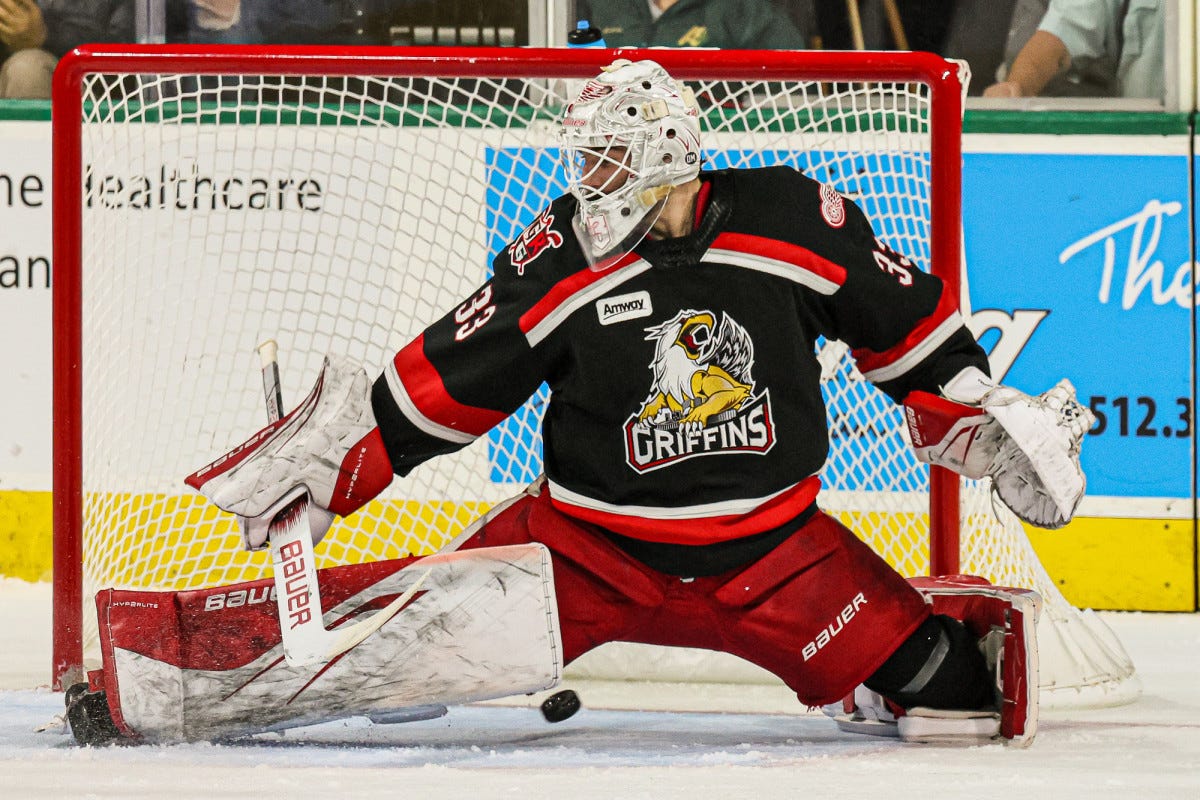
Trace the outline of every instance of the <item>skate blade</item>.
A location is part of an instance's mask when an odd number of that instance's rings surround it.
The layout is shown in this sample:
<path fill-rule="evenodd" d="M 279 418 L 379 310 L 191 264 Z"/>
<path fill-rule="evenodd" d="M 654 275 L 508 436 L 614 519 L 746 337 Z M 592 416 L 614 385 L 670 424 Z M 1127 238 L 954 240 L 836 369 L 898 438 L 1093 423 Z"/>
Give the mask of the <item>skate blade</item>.
<path fill-rule="evenodd" d="M 975 745 L 991 741 L 1000 736 L 1000 715 L 992 713 L 939 711 L 922 714 L 923 708 L 908 709 L 908 713 L 897 721 L 898 734 L 902 740 L 925 743 Z"/>

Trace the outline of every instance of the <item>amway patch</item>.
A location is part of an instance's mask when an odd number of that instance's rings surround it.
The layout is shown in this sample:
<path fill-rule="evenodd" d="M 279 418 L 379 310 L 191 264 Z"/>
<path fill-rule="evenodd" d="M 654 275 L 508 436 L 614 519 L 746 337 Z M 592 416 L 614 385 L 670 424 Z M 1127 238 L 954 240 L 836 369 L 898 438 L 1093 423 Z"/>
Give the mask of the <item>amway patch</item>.
<path fill-rule="evenodd" d="M 599 321 L 603 326 L 648 316 L 653 312 L 650 296 L 646 290 L 612 297 L 602 298 L 595 303 Z"/>

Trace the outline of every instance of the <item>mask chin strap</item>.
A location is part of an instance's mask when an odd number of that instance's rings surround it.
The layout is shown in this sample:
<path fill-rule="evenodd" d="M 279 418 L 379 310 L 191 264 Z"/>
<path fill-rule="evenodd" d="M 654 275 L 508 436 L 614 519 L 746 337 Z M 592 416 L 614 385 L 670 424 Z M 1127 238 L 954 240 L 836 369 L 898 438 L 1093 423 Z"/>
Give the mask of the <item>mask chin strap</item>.
<path fill-rule="evenodd" d="M 637 198 L 640 203 L 645 207 L 649 208 L 661 201 L 664 201 L 674 187 L 670 185 L 664 185 L 645 189 L 638 193 Z"/>

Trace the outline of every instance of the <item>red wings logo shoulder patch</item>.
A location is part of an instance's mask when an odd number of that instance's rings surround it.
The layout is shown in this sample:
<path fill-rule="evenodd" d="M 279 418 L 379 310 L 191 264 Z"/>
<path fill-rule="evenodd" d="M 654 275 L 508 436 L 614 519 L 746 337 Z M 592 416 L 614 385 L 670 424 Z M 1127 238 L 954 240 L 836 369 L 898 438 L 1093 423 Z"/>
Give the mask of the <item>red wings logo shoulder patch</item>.
<path fill-rule="evenodd" d="M 646 340 L 655 342 L 652 388 L 638 411 L 630 415 L 624 426 L 627 464 L 640 474 L 699 456 L 733 453 L 767 453 L 776 441 L 768 390 L 757 387 L 751 375 L 754 359 L 753 344 L 746 330 L 728 315 L 705 310 L 684 309 L 664 323 L 646 329 Z"/>
<path fill-rule="evenodd" d="M 845 222 L 846 217 L 843 197 L 831 186 L 827 184 L 822 184 L 819 191 L 821 202 L 821 214 L 825 221 L 833 228 L 841 228 Z"/>
<path fill-rule="evenodd" d="M 525 267 L 548 249 L 562 247 L 563 237 L 559 231 L 553 229 L 554 217 L 547 208 L 508 246 L 509 256 L 519 275 L 523 276 Z"/>

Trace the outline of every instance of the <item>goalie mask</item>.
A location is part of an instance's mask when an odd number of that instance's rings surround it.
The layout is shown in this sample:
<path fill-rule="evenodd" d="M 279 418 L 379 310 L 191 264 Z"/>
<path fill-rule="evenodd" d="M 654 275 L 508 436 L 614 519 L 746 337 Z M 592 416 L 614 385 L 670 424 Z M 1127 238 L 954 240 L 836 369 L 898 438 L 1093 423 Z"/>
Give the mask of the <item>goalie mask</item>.
<path fill-rule="evenodd" d="M 700 170 L 699 111 L 691 90 L 676 82 L 661 66 L 652 61 L 632 62 L 621 58 L 584 86 L 577 98 L 566 109 L 561 132 L 561 154 L 570 190 L 580 203 L 572 225 L 591 266 L 633 249 L 656 222 L 671 188 L 695 179 Z"/>

